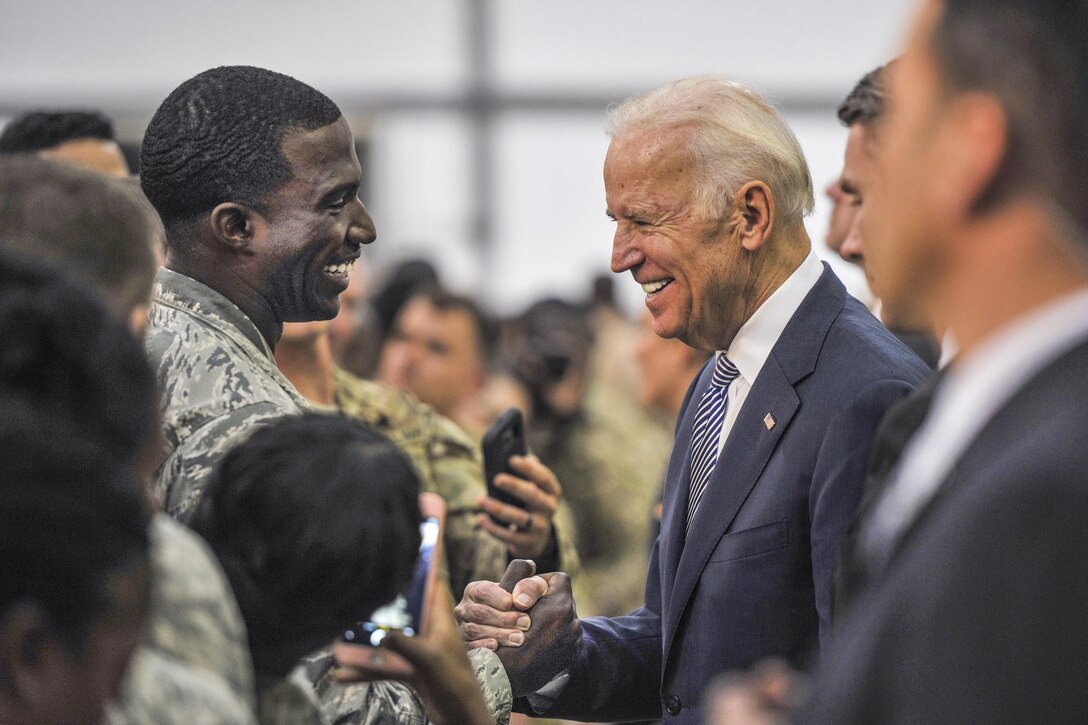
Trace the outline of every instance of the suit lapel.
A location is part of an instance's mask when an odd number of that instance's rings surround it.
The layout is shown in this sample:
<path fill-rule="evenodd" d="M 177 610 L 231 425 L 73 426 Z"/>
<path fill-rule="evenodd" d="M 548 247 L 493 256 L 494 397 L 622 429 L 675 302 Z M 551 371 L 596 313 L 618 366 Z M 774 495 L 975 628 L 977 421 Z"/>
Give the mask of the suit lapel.
<path fill-rule="evenodd" d="M 689 531 L 684 533 L 689 485 L 691 436 L 696 409 L 712 373 L 712 365 L 708 363 L 688 404 L 669 468 L 671 506 L 663 512 L 670 527 L 662 532 L 666 549 L 663 553 L 663 665 L 667 664 L 669 652 L 679 623 L 710 555 L 755 486 L 800 405 L 795 386 L 815 369 L 820 350 L 832 324 L 842 309 L 846 298 L 845 288 L 825 263 L 825 271 L 786 326 L 754 383 L 731 431 Z M 769 430 L 763 421 L 768 412 L 772 414 L 776 424 Z"/>
<path fill-rule="evenodd" d="M 710 555 L 750 494 L 799 406 L 799 401 L 793 387 L 773 358 L 768 358 L 731 431 L 691 525 L 680 555 L 670 596 L 663 644 L 667 653 L 682 613 Z M 762 420 L 769 411 L 777 423 L 769 431 Z M 686 513 L 686 495 L 683 516 L 674 524 L 682 529 Z"/>

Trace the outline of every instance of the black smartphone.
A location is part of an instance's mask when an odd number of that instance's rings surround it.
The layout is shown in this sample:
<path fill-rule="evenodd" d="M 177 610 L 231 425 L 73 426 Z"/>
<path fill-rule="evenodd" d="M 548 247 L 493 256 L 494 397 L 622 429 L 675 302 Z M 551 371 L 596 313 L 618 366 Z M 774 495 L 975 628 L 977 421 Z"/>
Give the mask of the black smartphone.
<path fill-rule="evenodd" d="M 527 452 L 523 415 L 517 407 L 511 407 L 496 419 L 487 430 L 482 441 L 486 484 L 489 496 L 501 502 L 524 509 L 526 504 L 495 486 L 494 477 L 503 472 L 518 475 L 509 466 L 509 458 L 513 455 L 525 456 Z"/>
<path fill-rule="evenodd" d="M 412 577 L 406 589 L 391 602 L 375 610 L 367 621 L 358 622 L 343 631 L 334 646 L 334 657 L 340 663 L 358 668 L 400 674 L 408 667 L 408 663 L 394 653 L 386 651 L 380 653 L 373 651 L 390 632 L 396 630 L 410 636 L 422 633 L 425 629 L 432 602 L 432 591 L 440 568 L 441 546 L 446 504 L 437 494 L 423 493 L 420 497 L 420 508 L 425 518 L 420 525 L 421 544 L 417 561 Z"/>

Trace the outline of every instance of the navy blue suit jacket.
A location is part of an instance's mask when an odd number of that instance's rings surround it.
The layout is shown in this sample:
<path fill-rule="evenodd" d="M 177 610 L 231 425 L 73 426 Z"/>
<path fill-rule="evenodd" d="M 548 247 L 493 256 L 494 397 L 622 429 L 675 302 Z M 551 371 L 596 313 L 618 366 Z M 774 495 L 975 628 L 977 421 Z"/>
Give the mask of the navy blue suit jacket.
<path fill-rule="evenodd" d="M 889 333 L 826 269 L 788 324 L 753 385 L 735 423 L 689 531 L 685 532 L 693 418 L 713 368 L 709 362 L 690 388 L 677 427 L 674 448 L 666 476 L 662 528 L 651 555 L 644 606 L 624 618 L 588 618 L 567 686 L 547 715 L 601 721 L 663 717 L 666 723 L 700 723 L 696 705 L 707 682 L 721 671 L 747 667 L 765 656 L 778 655 L 800 661 L 829 630 L 834 568 L 839 538 L 849 525 L 861 493 L 870 441 L 885 410 L 923 380 L 929 369 Z"/>

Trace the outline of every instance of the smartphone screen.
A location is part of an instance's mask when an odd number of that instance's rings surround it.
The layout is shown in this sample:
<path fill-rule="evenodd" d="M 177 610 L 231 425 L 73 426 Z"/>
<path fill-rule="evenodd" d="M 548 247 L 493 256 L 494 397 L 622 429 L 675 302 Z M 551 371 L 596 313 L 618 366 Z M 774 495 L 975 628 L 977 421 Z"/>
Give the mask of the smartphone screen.
<path fill-rule="evenodd" d="M 397 630 L 411 637 L 423 629 L 422 615 L 431 566 L 436 566 L 435 555 L 441 529 L 439 519 L 435 517 L 428 517 L 420 524 L 421 542 L 419 557 L 411 579 L 405 592 L 400 594 L 391 602 L 375 610 L 368 621 L 357 623 L 344 631 L 341 638 L 347 643 L 366 645 L 377 647 L 390 631 Z"/>

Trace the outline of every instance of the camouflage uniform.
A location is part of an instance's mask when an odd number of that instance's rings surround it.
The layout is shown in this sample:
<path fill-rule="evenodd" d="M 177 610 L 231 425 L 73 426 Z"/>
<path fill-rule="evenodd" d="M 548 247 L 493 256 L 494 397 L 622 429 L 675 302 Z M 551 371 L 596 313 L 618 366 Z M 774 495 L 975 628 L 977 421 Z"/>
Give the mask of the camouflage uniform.
<path fill-rule="evenodd" d="M 169 514 L 185 522 L 191 518 L 210 473 L 218 459 L 260 425 L 283 416 L 307 412 L 311 407 L 276 367 L 272 351 L 251 320 L 222 294 L 188 277 L 162 267 L 156 276 L 146 344 L 162 393 L 163 446 L 161 463 L 157 472 L 157 492 Z"/>
<path fill-rule="evenodd" d="M 411 394 L 380 383 L 363 380 L 338 368 L 335 373 L 335 395 L 337 406 L 343 414 L 363 421 L 387 435 L 407 453 L 415 465 L 423 490 L 438 493 L 448 504 L 445 541 L 452 590 L 457 598 L 469 582 L 477 580 L 497 581 L 502 577 L 509 560 L 505 544 L 493 538 L 475 522 L 477 500 L 486 494 L 480 444 L 451 421 L 421 402 Z M 559 568 L 571 574 L 578 568 L 578 559 L 570 533 L 569 519 L 556 518 L 556 536 L 559 549 Z"/>
<path fill-rule="evenodd" d="M 113 725 L 124 723 L 254 723 L 254 678 L 244 623 L 224 575 L 209 549 L 198 536 L 162 513 L 153 518 L 150 531 L 153 578 L 150 618 L 146 636 L 130 664 L 120 699 L 111 713 L 109 722 Z"/>
<path fill-rule="evenodd" d="M 574 517 L 582 566 L 581 575 L 572 582 L 580 616 L 601 615 L 616 616 L 628 613 L 642 603 L 650 546 L 650 522 L 672 446 L 672 434 L 626 396 L 603 383 L 590 384 L 582 410 L 575 419 L 562 421 L 536 420 L 530 428 L 530 440 L 540 459 L 555 472 Z"/>
<path fill-rule="evenodd" d="M 299 723 L 321 725 L 429 725 L 422 701 L 410 687 L 401 683 L 388 681 L 346 684 L 336 682 L 332 675 L 332 658 L 325 652 L 308 658 L 285 679 L 266 689 L 260 697 L 259 710 L 261 725 L 295 725 Z M 492 716 L 498 725 L 507 725 L 512 707 L 512 694 L 508 677 L 494 652 L 480 649 L 469 652 L 469 659 Z M 317 682 L 316 688 L 309 685 L 313 681 Z"/>

